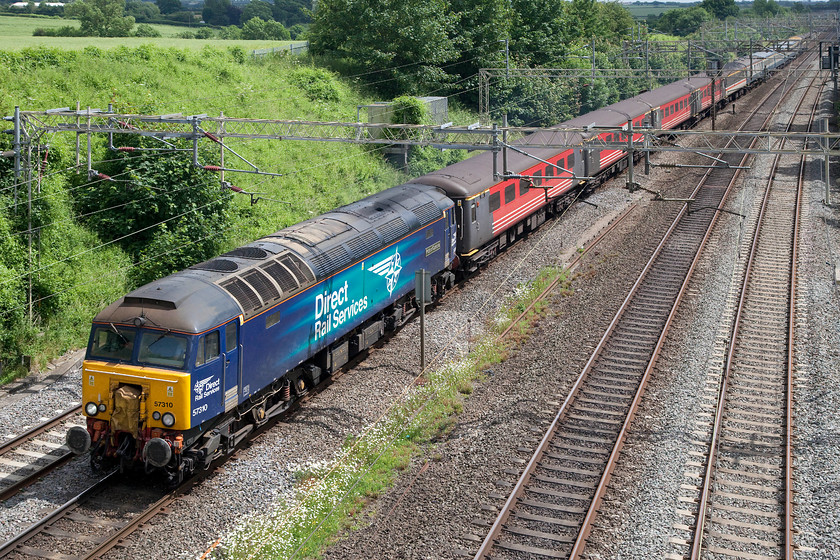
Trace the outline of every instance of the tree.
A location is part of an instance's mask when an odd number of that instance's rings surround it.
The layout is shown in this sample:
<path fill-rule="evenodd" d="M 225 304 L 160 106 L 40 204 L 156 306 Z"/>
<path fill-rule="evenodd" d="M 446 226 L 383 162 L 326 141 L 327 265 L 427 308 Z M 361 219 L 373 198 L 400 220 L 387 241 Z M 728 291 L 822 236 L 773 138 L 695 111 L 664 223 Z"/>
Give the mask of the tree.
<path fill-rule="evenodd" d="M 756 16 L 763 17 L 772 17 L 778 14 L 781 8 L 775 0 L 754 0 L 753 5 L 753 10 Z"/>
<path fill-rule="evenodd" d="M 159 9 L 162 14 L 170 14 L 178 12 L 182 10 L 182 6 L 180 0 L 157 0 L 157 4 Z"/>
<path fill-rule="evenodd" d="M 253 17 L 246 22 L 242 27 L 241 38 L 247 40 L 289 40 L 290 36 L 289 32 L 281 23 L 273 21 L 265 21 L 257 17 Z"/>
<path fill-rule="evenodd" d="M 700 6 L 716 18 L 722 20 L 730 16 L 737 16 L 739 12 L 739 9 L 734 0 L 703 0 Z"/>
<path fill-rule="evenodd" d="M 135 18 L 135 22 L 140 23 L 147 23 L 160 17 L 160 11 L 158 6 L 150 2 L 146 2 L 141 0 L 129 0 L 126 4 L 126 14 Z"/>
<path fill-rule="evenodd" d="M 511 54 L 524 65 L 539 66 L 549 66 L 556 65 L 568 51 L 569 27 L 564 19 L 564 2 L 560 0 L 513 0 L 512 5 L 513 10 L 511 32 Z"/>
<path fill-rule="evenodd" d="M 600 12 L 598 15 L 604 35 L 609 38 L 618 38 L 623 36 L 627 36 L 634 24 L 633 18 L 627 9 L 619 1 L 607 1 L 605 2 L 596 2 Z"/>
<path fill-rule="evenodd" d="M 255 18 L 259 18 L 264 21 L 269 21 L 274 19 L 273 14 L 273 5 L 261 0 L 252 0 L 242 9 L 242 13 L 239 21 L 244 24 L 251 19 Z"/>
<path fill-rule="evenodd" d="M 211 25 L 221 26 L 232 25 L 238 25 L 240 20 L 241 10 L 232 5 L 230 0 L 206 0 L 202 13 L 202 17 L 205 22 Z"/>
<path fill-rule="evenodd" d="M 106 174 L 122 180 L 89 182 L 86 176 L 79 176 L 77 182 L 88 186 L 74 190 L 76 208 L 86 215 L 85 223 L 104 240 L 120 239 L 119 244 L 140 267 L 134 272 L 137 284 L 145 283 L 218 254 L 220 242 L 218 232 L 229 226 L 230 192 L 220 192 L 218 177 L 195 167 L 190 160 L 177 152 L 147 157 L 129 157 L 121 154 L 100 168 Z M 123 143 L 147 147 L 159 147 L 152 140 L 130 137 Z M 96 212 L 107 207 L 118 207 L 119 212 Z M 212 157 L 207 153 L 199 157 Z"/>
<path fill-rule="evenodd" d="M 79 19 L 81 33 L 85 36 L 120 37 L 130 36 L 135 22 L 134 18 L 130 16 L 125 16 L 125 0 L 77 0 L 67 6 L 65 11 L 68 16 Z"/>
<path fill-rule="evenodd" d="M 449 77 L 441 66 L 458 56 L 453 40 L 458 16 L 451 12 L 445 0 L 320 0 L 310 31 L 310 48 L 313 53 L 345 59 L 361 71 L 375 71 L 380 91 L 413 94 L 435 89 Z"/>
<path fill-rule="evenodd" d="M 673 9 L 666 12 L 655 22 L 655 27 L 662 32 L 679 36 L 686 36 L 698 30 L 704 22 L 713 20 L 712 15 L 700 6 L 693 6 L 689 8 L 683 8 Z"/>
<path fill-rule="evenodd" d="M 286 26 L 290 27 L 296 24 L 307 24 L 311 22 L 311 13 L 307 6 L 312 5 L 305 0 L 274 0 L 273 11 L 273 19 L 282 23 Z"/>

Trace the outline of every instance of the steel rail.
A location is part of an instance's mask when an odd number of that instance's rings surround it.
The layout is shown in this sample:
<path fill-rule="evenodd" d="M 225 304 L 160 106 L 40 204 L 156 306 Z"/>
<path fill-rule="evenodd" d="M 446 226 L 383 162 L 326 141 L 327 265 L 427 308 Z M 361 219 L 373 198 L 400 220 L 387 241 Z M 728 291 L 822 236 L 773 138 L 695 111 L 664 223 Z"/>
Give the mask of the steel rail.
<path fill-rule="evenodd" d="M 563 419 L 605 345 L 651 267 L 661 252 L 667 240 L 687 211 L 687 205 L 684 205 L 671 225 L 657 248 L 623 302 L 621 307 L 604 334 L 581 374 L 576 381 L 518 481 L 475 556 L 476 560 L 483 557 L 493 548 L 495 540 L 512 512 L 513 507 L 529 481 L 532 473 L 541 459 L 560 423 Z M 589 532 L 595 513 L 603 491 L 610 476 L 623 441 L 619 440 L 614 448 L 607 468 L 596 493 L 596 497 L 588 511 L 584 526 L 578 535 L 572 557 L 582 550 L 584 541 Z M 621 432 L 623 438 L 637 403 L 643 392 L 643 383 L 635 398 L 630 412 Z M 693 192 L 694 198 L 705 180 L 713 173 L 710 168 Z M 758 110 L 779 88 L 766 96 L 751 114 L 751 119 Z M 734 180 L 730 181 L 729 189 Z M 717 212 L 713 220 L 717 219 Z M 744 159 L 749 156 L 744 154 Z"/>
<path fill-rule="evenodd" d="M 37 461 L 32 462 L 31 466 L 36 469 L 29 474 L 0 491 L 0 501 L 5 501 L 33 483 L 46 474 L 67 463 L 76 455 L 68 450 L 64 453 L 56 456 L 47 464 L 39 467 L 36 465 Z M 44 423 L 34 427 L 0 446 L 0 456 L 13 452 L 17 448 L 30 441 L 35 437 L 59 425 L 71 417 L 81 412 L 82 406 L 78 405 L 59 414 Z"/>
<path fill-rule="evenodd" d="M 727 392 L 733 359 L 737 345 L 737 338 L 740 328 L 747 295 L 747 288 L 756 256 L 760 234 L 769 201 L 771 189 L 781 156 L 777 155 L 774 159 L 765 191 L 748 257 L 726 357 L 712 432 L 712 439 L 709 446 L 710 451 L 698 508 L 698 516 L 690 556 L 691 560 L 698 560 L 701 555 L 706 514 L 708 507 L 711 488 L 711 478 L 716 460 Z M 786 495 L 792 491 L 791 452 L 791 436 L 792 358 L 793 316 L 789 318 L 788 343 L 788 388 L 786 452 Z M 785 543 L 785 558 L 792 559 L 792 513 L 787 510 L 792 501 L 786 496 Z M 804 170 L 805 156 L 800 161 L 799 180 L 796 205 L 795 231 L 798 231 L 798 219 Z M 792 127 L 798 111 L 805 99 L 803 94 L 787 125 L 788 129 Z M 795 250 L 789 277 L 791 284 L 795 284 Z M 810 114 L 812 120 L 816 110 L 816 102 Z M 792 309 L 794 302 L 792 295 L 789 304 Z M 814 78 L 808 88 L 813 87 Z M 793 244 L 796 245 L 795 234 Z M 791 292 L 795 289 L 792 285 Z"/>
<path fill-rule="evenodd" d="M 590 243 L 586 246 L 582 252 L 576 254 L 574 259 L 565 267 L 564 272 L 570 272 L 575 268 L 586 254 L 596 246 L 628 216 L 637 206 L 634 204 L 623 212 L 602 232 Z M 527 307 L 525 310 L 521 312 L 501 334 L 497 336 L 497 340 L 502 340 L 522 319 L 525 315 L 533 309 L 537 302 L 541 301 L 554 289 L 562 277 L 558 275 Z"/>

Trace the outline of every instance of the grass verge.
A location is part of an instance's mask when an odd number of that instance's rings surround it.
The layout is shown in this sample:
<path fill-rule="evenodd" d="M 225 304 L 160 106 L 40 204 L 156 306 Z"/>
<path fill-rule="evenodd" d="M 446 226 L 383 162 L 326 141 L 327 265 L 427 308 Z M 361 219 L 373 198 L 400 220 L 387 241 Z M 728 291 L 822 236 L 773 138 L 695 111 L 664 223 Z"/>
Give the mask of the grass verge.
<path fill-rule="evenodd" d="M 259 514 L 243 521 L 230 537 L 224 539 L 221 551 L 222 557 L 233 559 L 266 558 L 316 558 L 324 548 L 336 540 L 342 530 L 365 525 L 364 511 L 368 502 L 380 495 L 411 462 L 421 449 L 454 427 L 456 414 L 462 412 L 464 399 L 473 392 L 473 382 L 480 379 L 489 365 L 504 361 L 517 338 L 498 341 L 498 334 L 539 296 L 555 278 L 566 282 L 565 271 L 551 267 L 540 271 L 534 281 L 520 286 L 498 314 L 491 329 L 467 356 L 427 373 L 407 388 L 386 413 L 357 436 L 348 440 L 332 462 L 313 465 L 295 472 L 295 495 L 268 514 Z M 547 310 L 547 303 L 539 301 L 522 320 L 530 325 Z M 523 337 L 528 327 L 517 331 Z"/>

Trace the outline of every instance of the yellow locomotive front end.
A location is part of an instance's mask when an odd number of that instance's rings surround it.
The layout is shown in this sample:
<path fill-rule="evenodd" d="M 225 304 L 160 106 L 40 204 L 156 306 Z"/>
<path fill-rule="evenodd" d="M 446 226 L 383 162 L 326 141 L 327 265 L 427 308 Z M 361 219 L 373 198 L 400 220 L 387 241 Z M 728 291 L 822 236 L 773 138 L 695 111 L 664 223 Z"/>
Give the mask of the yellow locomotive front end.
<path fill-rule="evenodd" d="M 186 367 L 186 357 L 189 347 L 189 337 L 179 333 L 110 323 L 106 325 L 94 325 L 86 359 L 83 363 L 82 373 L 84 413 L 87 418 L 87 427 L 69 431 L 67 441 L 72 451 L 81 454 L 91 449 L 91 462 L 94 467 L 103 468 L 109 463 L 118 462 L 122 466 L 143 463 L 148 471 L 152 467 L 164 467 L 177 462 L 177 456 L 184 447 L 184 434 L 191 429 L 190 404 L 190 374 Z"/>

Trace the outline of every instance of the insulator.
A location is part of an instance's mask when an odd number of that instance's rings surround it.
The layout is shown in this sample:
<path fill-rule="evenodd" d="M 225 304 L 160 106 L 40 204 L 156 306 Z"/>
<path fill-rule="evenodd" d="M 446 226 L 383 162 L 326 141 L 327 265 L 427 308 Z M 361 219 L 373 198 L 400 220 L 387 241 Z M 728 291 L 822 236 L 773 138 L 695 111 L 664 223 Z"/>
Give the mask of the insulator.
<path fill-rule="evenodd" d="M 202 167 L 204 170 L 213 171 L 220 171 L 223 169 L 219 166 L 211 165 L 206 165 Z"/>
<path fill-rule="evenodd" d="M 211 133 L 204 131 L 203 133 L 204 135 L 212 140 L 217 143 L 221 143 L 221 140 L 217 137 Z"/>
<path fill-rule="evenodd" d="M 119 152 L 132 152 L 136 151 L 136 147 L 129 146 L 126 146 L 122 147 L 118 147 L 117 150 Z"/>

